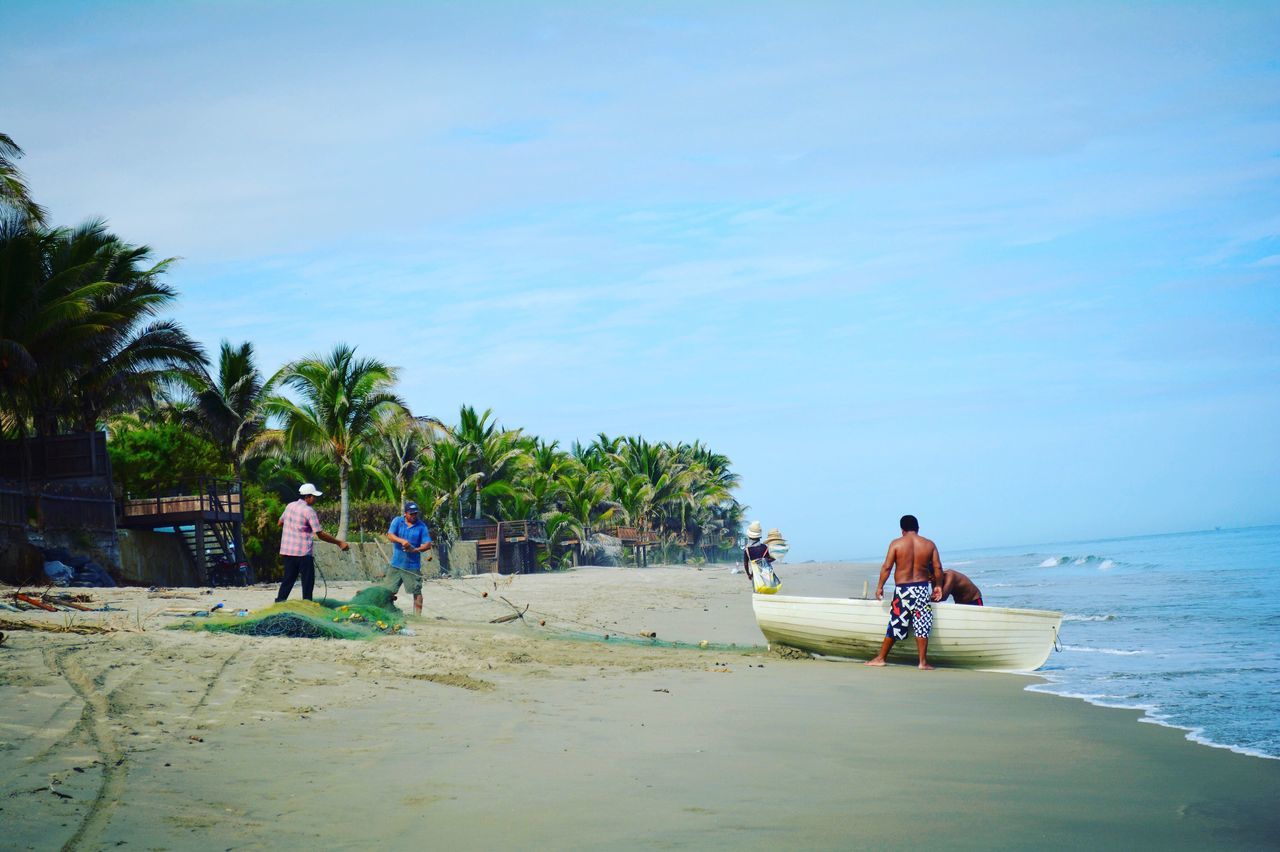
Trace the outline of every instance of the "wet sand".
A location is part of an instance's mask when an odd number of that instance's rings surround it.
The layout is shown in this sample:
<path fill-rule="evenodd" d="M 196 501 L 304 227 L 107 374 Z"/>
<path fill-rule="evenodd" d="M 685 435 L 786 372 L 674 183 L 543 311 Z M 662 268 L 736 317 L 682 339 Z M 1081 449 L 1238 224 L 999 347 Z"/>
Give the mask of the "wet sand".
<path fill-rule="evenodd" d="M 3 614 L 8 619 L 107 624 L 114 633 L 81 635 L 9 630 L 0 653 L 0 848 L 171 849 L 410 847 L 580 849 L 619 848 L 1063 848 L 1272 848 L 1279 833 L 1280 763 L 1192 744 L 1175 730 L 1137 723 L 1138 714 L 1025 691 L 1029 677 L 893 665 L 877 671 L 849 661 L 788 659 L 767 651 L 752 618 L 747 580 L 722 568 L 579 569 L 560 574 L 429 582 L 426 617 L 409 621 L 416 634 L 363 642 L 245 637 L 165 630 L 168 609 L 267 607 L 273 586 L 209 595 L 199 590 L 88 590 L 125 611 L 105 614 Z M 784 576 L 792 594 L 847 583 L 846 594 L 859 596 L 870 568 L 789 566 Z M 512 607 L 528 609 L 522 621 L 490 625 Z M 329 584 L 331 597 L 348 597 L 364 584 Z M 683 647 L 649 646 L 638 635 L 652 632 Z"/>

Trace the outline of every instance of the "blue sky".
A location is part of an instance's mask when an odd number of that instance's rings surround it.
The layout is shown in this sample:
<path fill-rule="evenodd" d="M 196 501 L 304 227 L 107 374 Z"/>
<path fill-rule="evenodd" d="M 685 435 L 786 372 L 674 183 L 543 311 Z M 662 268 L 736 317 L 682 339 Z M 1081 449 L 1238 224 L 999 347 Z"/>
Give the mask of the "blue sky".
<path fill-rule="evenodd" d="M 170 278 L 183 295 L 174 315 L 212 349 L 221 338 L 254 341 L 266 369 L 342 341 L 403 368 L 401 390 L 414 411 L 453 420 L 461 404 L 493 409 L 501 422 L 565 444 L 600 432 L 703 442 L 733 458 L 752 517 L 784 531 L 796 559 L 879 557 L 905 511 L 947 549 L 1280 522 L 1280 10 L 1270 4 L 444 3 L 7 3 L 0 7 L 0 126 L 28 152 L 21 165 L 36 196 L 60 224 L 102 215 L 123 238 L 182 259 Z"/>

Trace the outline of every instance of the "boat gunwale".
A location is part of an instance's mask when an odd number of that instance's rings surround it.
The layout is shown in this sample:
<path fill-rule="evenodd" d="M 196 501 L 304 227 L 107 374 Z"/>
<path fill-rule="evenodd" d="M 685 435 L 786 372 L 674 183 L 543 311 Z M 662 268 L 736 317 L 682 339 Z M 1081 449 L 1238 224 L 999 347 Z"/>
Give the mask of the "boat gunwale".
<path fill-rule="evenodd" d="M 815 596 L 803 596 L 753 593 L 753 610 L 756 600 L 784 602 L 821 603 L 836 603 L 840 604 L 851 603 L 885 605 L 887 601 L 867 598 L 847 597 L 843 598 Z M 975 606 L 950 602 L 931 602 L 931 606 L 942 606 L 962 608 L 966 610 L 1007 613 L 1037 618 L 1055 618 L 1061 620 L 1064 613 L 1055 611 L 993 606 Z"/>

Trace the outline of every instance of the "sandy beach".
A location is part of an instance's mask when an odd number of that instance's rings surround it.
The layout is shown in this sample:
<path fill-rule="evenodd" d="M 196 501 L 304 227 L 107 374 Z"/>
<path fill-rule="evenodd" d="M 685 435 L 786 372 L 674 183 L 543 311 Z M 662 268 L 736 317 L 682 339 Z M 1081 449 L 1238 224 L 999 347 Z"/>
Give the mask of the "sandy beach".
<path fill-rule="evenodd" d="M 752 618 L 747 580 L 723 567 L 643 569 L 582 568 L 565 573 L 431 581 L 424 618 L 409 618 L 414 634 L 360 642 L 231 636 L 163 629 L 181 612 L 225 601 L 229 610 L 269 606 L 275 587 L 222 590 L 91 589 L 119 613 L 3 613 L 8 620 L 108 626 L 113 632 L 91 635 L 8 629 L 0 653 L 0 848 L 181 849 L 408 847 L 578 849 L 621 848 L 1042 848 L 1272 848 L 1279 833 L 1280 763 L 1189 743 L 1179 731 L 1136 722 L 1139 714 L 1023 690 L 1035 678 L 943 669 L 927 673 L 899 664 L 877 671 L 850 661 L 794 659 L 767 650 Z M 847 594 L 860 595 L 869 567 L 789 565 L 789 592 L 847 574 Z M 348 597 L 365 584 L 329 584 L 330 597 Z M 491 620 L 527 607 L 523 619 L 496 625 Z M 680 647 L 645 644 L 649 632 Z"/>

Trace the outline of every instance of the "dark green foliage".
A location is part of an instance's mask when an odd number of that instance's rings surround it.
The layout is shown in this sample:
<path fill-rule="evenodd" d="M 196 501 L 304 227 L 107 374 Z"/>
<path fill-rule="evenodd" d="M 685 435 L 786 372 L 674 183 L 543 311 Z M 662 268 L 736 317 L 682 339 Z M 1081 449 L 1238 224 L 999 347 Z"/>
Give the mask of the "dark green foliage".
<path fill-rule="evenodd" d="M 282 566 L 278 556 L 281 533 L 277 521 L 285 507 L 285 503 L 274 492 L 247 481 L 243 486 L 243 530 L 245 551 L 258 579 L 264 581 L 282 579 Z"/>
<path fill-rule="evenodd" d="M 392 518 L 402 513 L 402 506 L 382 500 L 365 500 L 354 502 L 350 507 L 349 526 L 352 536 L 357 532 L 376 534 L 384 533 L 388 528 Z M 317 513 L 324 528 L 329 531 L 337 527 L 341 507 L 333 503 L 315 505 Z"/>
<path fill-rule="evenodd" d="M 202 477 L 228 477 L 232 471 L 221 459 L 218 449 L 206 439 L 176 423 L 159 423 L 144 425 L 112 435 L 107 445 L 115 481 L 128 493 L 134 496 L 148 496 L 176 487 L 185 482 Z"/>

